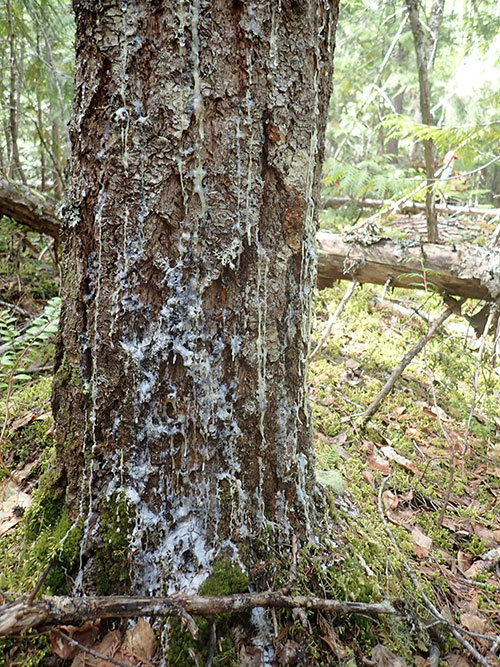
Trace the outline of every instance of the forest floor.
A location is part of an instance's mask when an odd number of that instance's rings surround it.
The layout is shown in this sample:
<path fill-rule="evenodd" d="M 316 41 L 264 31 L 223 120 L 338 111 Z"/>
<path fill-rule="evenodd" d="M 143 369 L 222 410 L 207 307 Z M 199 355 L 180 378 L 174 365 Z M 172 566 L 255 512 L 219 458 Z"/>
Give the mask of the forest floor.
<path fill-rule="evenodd" d="M 324 484 L 342 533 L 334 536 L 338 548 L 330 556 L 334 566 L 326 593 L 331 598 L 366 601 L 392 600 L 400 619 L 373 620 L 361 617 L 343 618 L 334 625 L 324 623 L 314 648 L 318 657 L 309 664 L 397 666 L 405 665 L 461 667 L 498 664 L 500 641 L 500 350 L 494 331 L 479 338 L 464 317 L 452 316 L 404 371 L 390 394 L 365 424 L 362 416 L 403 356 L 427 331 L 428 323 L 444 310 L 440 297 L 422 290 L 384 292 L 380 286 L 357 286 L 310 367 L 310 397 L 314 416 L 318 479 Z M 0 471 L 0 591 L 33 589 L 51 553 L 58 552 L 49 511 L 23 528 L 23 513 L 31 505 L 40 476 L 49 474 L 53 448 L 49 399 L 54 335 L 58 311 L 58 273 L 44 248 L 42 239 L 13 226 L 0 232 L 0 395 L 1 421 L 7 420 L 1 450 L 3 462 L 21 485 L 14 484 L 5 471 Z M 45 635 L 28 641 L 0 640 L 0 664 L 56 664 Z M 343 282 L 317 293 L 313 334 L 313 348 L 350 284 Z M 27 529 L 37 531 L 38 549 L 25 558 L 20 554 Z M 482 304 L 466 302 L 464 313 L 476 312 Z"/>

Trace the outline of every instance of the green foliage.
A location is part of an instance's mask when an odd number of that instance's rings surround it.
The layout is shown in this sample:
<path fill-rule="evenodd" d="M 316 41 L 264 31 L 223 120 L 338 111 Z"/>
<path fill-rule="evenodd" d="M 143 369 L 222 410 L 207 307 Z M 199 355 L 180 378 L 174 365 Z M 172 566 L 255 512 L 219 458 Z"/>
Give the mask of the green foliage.
<path fill-rule="evenodd" d="M 395 169 L 387 158 L 375 156 L 355 163 L 344 163 L 333 158 L 327 159 L 324 164 L 324 197 L 339 195 L 347 196 L 357 199 L 361 199 L 367 197 L 387 199 L 392 198 L 398 198 L 415 188 L 416 171 L 412 169 Z"/>
<path fill-rule="evenodd" d="M 454 150 L 460 155 L 455 167 L 459 172 L 477 170 L 467 177 L 466 189 L 440 184 L 441 195 L 478 203 L 498 205 L 498 167 L 492 161 L 498 153 L 500 127 L 498 119 L 499 99 L 497 82 L 500 75 L 500 42 L 497 38 L 499 19 L 495 3 L 485 0 L 469 5 L 464 2 L 446 3 L 433 66 L 429 71 L 432 113 L 436 123 L 430 128 L 420 123 L 418 109 L 419 87 L 412 34 L 405 13 L 404 3 L 379 2 L 376 10 L 359 0 L 347 0 L 343 4 L 336 38 L 335 77 L 327 134 L 326 197 L 333 194 L 357 198 L 365 197 L 395 199 L 411 195 L 412 199 L 422 201 L 425 196 L 424 160 L 421 142 L 429 139 L 435 143 L 437 167 L 447 151 Z M 426 13 L 423 4 L 420 13 L 426 35 L 433 31 L 425 25 Z"/>
<path fill-rule="evenodd" d="M 41 314 L 29 323 L 27 327 L 20 331 L 16 327 L 16 319 L 6 308 L 0 312 L 0 389 L 7 390 L 10 375 L 14 384 L 32 381 L 36 375 L 37 362 L 42 358 L 50 358 L 51 350 L 47 343 L 52 340 L 57 331 L 60 308 L 60 297 L 53 297 L 46 304 Z M 31 370 L 34 365 L 35 370 Z"/>
<path fill-rule="evenodd" d="M 395 138 L 404 139 L 409 139 L 413 142 L 432 140 L 438 151 L 444 154 L 451 149 L 456 152 L 464 166 L 472 167 L 477 160 L 479 154 L 483 163 L 487 161 L 485 156 L 489 153 L 495 154 L 495 148 L 500 141 L 500 121 L 494 121 L 490 123 L 470 126 L 450 127 L 429 126 L 416 122 L 408 117 L 401 115 L 388 114 L 383 121 L 383 127 L 388 130 L 387 139 Z"/>

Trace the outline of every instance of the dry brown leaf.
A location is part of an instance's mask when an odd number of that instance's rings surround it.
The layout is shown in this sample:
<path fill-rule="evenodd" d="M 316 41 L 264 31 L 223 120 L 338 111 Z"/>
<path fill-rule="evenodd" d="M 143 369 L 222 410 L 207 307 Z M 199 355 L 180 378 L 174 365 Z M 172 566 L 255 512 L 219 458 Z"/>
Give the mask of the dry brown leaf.
<path fill-rule="evenodd" d="M 22 416 L 13 420 L 9 426 L 9 430 L 13 431 L 17 430 L 29 424 L 37 418 L 39 414 L 38 412 L 30 411 Z"/>
<path fill-rule="evenodd" d="M 460 570 L 464 572 L 470 567 L 473 561 L 473 557 L 469 554 L 466 553 L 461 550 L 459 550 L 457 554 L 457 563 Z"/>
<path fill-rule="evenodd" d="M 485 554 L 481 558 L 477 560 L 465 571 L 465 575 L 470 578 L 474 577 L 476 574 L 492 570 L 500 561 L 500 547 L 496 547 L 498 548 L 492 549 Z"/>
<path fill-rule="evenodd" d="M 20 490 L 18 486 L 9 478 L 0 483 L 0 536 L 8 532 L 13 527 L 19 523 L 22 519 L 24 510 L 31 504 L 32 500 L 30 495 Z"/>
<path fill-rule="evenodd" d="M 373 489 L 375 485 L 374 480 L 374 478 L 372 474 L 369 470 L 365 469 L 361 472 L 362 476 L 365 480 L 371 487 Z"/>
<path fill-rule="evenodd" d="M 419 472 L 415 465 L 408 459 L 400 454 L 391 446 L 384 446 L 380 448 L 381 453 L 388 459 L 394 461 L 406 469 L 414 474 L 418 475 Z"/>
<path fill-rule="evenodd" d="M 461 625 L 472 632 L 480 634 L 484 634 L 486 625 L 486 620 L 476 615 L 468 613 L 464 613 L 460 618 Z"/>
<path fill-rule="evenodd" d="M 321 405 L 326 406 L 337 405 L 338 403 L 338 399 L 334 396 L 327 396 L 321 400 Z"/>
<path fill-rule="evenodd" d="M 419 557 L 424 557 L 428 556 L 430 547 L 432 546 L 432 539 L 427 536 L 423 533 L 419 527 L 415 526 L 411 529 L 411 534 L 413 541 L 413 546 L 415 554 Z"/>
<path fill-rule="evenodd" d="M 78 649 L 74 646 L 69 643 L 68 640 L 57 633 L 51 630 L 49 637 L 51 650 L 53 654 L 65 660 L 73 658 L 75 654 Z"/>
<path fill-rule="evenodd" d="M 471 526 L 473 533 L 479 537 L 486 542 L 493 544 L 498 542 L 495 533 L 500 534 L 500 531 L 494 531 L 489 529 L 482 524 L 476 521 L 471 521 Z"/>
<path fill-rule="evenodd" d="M 140 617 L 134 628 L 126 633 L 123 646 L 125 650 L 143 661 L 152 659 L 156 652 L 157 646 L 154 630 L 148 622 Z"/>
<path fill-rule="evenodd" d="M 397 509 L 399 502 L 398 496 L 391 491 L 387 490 L 383 492 L 382 497 L 383 502 L 386 509 L 394 510 Z"/>
<path fill-rule="evenodd" d="M 472 667 L 473 663 L 470 662 L 462 655 L 451 654 L 445 657 L 446 665 L 449 667 Z"/>
<path fill-rule="evenodd" d="M 416 512 L 410 510 L 406 510 L 394 511 L 388 509 L 386 511 L 386 515 L 389 521 L 396 525 L 402 526 L 406 526 L 412 523 L 415 517 Z"/>
<path fill-rule="evenodd" d="M 456 532 L 459 526 L 457 522 L 453 520 L 449 517 L 445 516 L 444 518 L 443 516 L 442 526 L 454 532 Z"/>
<path fill-rule="evenodd" d="M 385 475 L 389 475 L 391 473 L 391 469 L 388 461 L 377 453 L 372 453 L 367 455 L 366 459 L 368 464 L 373 470 L 377 470 L 381 472 Z"/>
<path fill-rule="evenodd" d="M 423 413 L 428 416 L 433 418 L 437 418 L 439 416 L 442 421 L 451 421 L 451 417 L 441 408 L 438 406 L 432 406 L 430 407 L 428 406 L 423 408 Z"/>
<path fill-rule="evenodd" d="M 58 630 L 84 646 L 93 646 L 99 632 L 99 621 L 88 621 L 81 626 L 57 626 Z M 72 659 L 80 649 L 76 646 L 72 645 L 66 638 L 55 632 L 51 631 L 49 635 L 52 653 L 64 659 Z"/>
<path fill-rule="evenodd" d="M 103 639 L 91 648 L 102 655 L 111 658 L 124 661 L 121 657 L 119 650 L 121 646 L 121 639 L 119 631 L 111 631 Z M 72 662 L 70 667 L 115 667 L 109 661 L 94 657 L 83 649 L 79 649 Z M 136 663 L 128 663 L 132 665 Z"/>
<path fill-rule="evenodd" d="M 376 667 L 406 667 L 407 663 L 404 659 L 398 656 L 381 644 L 377 644 L 372 650 L 372 660 Z"/>

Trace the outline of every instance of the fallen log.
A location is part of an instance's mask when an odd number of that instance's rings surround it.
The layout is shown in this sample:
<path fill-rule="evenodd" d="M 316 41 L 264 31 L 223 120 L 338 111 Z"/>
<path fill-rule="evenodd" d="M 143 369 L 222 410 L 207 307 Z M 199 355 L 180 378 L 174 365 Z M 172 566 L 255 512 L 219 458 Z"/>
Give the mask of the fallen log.
<path fill-rule="evenodd" d="M 369 245 L 346 242 L 341 235 L 318 232 L 317 239 L 319 251 L 318 274 L 318 288 L 326 287 L 341 279 L 380 284 L 384 284 L 391 277 L 393 286 L 413 288 L 422 288 L 426 285 L 448 294 L 477 299 L 496 299 L 500 292 L 500 250 L 471 246 L 465 248 L 408 241 L 381 239 Z M 58 241 L 62 224 L 55 212 L 55 202 L 0 177 L 0 215 L 5 215 L 34 230 L 49 235 Z M 485 209 L 483 213 L 495 211 L 500 214 L 500 209 Z M 377 200 L 363 200 L 372 203 Z"/>
<path fill-rule="evenodd" d="M 371 283 L 384 285 L 389 278 L 392 286 L 419 289 L 427 288 L 451 295 L 476 299 L 497 300 L 500 295 L 500 250 L 475 246 L 461 247 L 402 240 L 379 239 L 367 244 L 347 242 L 342 235 L 319 232 L 317 236 L 318 258 L 318 269 L 317 284 L 320 289 L 331 285 L 338 280 L 357 280 L 361 283 Z"/>
<path fill-rule="evenodd" d="M 5 215 L 35 231 L 52 236 L 55 240 L 59 239 L 61 224 L 59 219 L 55 213 L 55 202 L 26 187 L 17 185 L 4 178 L 0 178 L 0 216 Z"/>
<path fill-rule="evenodd" d="M 298 608 L 328 611 L 338 614 L 361 614 L 374 615 L 395 613 L 394 607 L 387 601 L 375 603 L 352 602 L 302 596 L 291 596 L 276 592 L 266 592 L 221 596 L 177 595 L 169 597 L 130 597 L 126 596 L 86 597 L 45 596 L 40 600 L 32 600 L 26 596 L 0 606 L 0 636 L 14 635 L 33 628 L 41 628 L 60 625 L 81 625 L 86 621 L 102 618 L 135 618 L 145 616 L 173 616 L 182 617 L 196 615 L 208 617 L 221 613 L 241 613 L 257 607 L 270 608 Z"/>
<path fill-rule="evenodd" d="M 405 213 L 412 214 L 426 212 L 425 203 L 421 202 L 407 201 L 399 203 L 388 200 L 364 199 L 354 199 L 347 197 L 333 197 L 323 201 L 323 208 L 339 208 L 348 204 L 355 204 L 360 208 L 381 209 L 386 206 L 388 211 L 399 211 Z M 436 204 L 436 211 L 440 213 L 459 215 L 469 215 L 480 216 L 484 218 L 495 218 L 500 217 L 500 208 L 489 208 L 462 206 L 447 204 Z"/>

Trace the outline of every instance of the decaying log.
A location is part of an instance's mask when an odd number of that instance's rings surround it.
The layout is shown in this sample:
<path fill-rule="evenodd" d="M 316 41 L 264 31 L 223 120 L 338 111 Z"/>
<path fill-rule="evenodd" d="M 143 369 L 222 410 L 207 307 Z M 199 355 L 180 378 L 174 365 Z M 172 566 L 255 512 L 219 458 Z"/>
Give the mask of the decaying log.
<path fill-rule="evenodd" d="M 0 606 L 0 636 L 14 635 L 29 629 L 61 625 L 81 625 L 86 621 L 101 618 L 135 618 L 149 615 L 154 617 L 196 615 L 208 617 L 221 613 L 240 613 L 258 607 L 271 608 L 298 608 L 328 611 L 338 614 L 357 614 L 374 615 L 395 613 L 393 606 L 388 602 L 373 603 L 349 602 L 302 596 L 290 596 L 275 592 L 239 594 L 224 596 L 179 595 L 159 598 L 117 596 L 99 597 L 74 597 L 44 596 L 41 600 L 31 601 L 26 595 Z"/>
<path fill-rule="evenodd" d="M 357 280 L 362 283 L 385 284 L 390 277 L 392 286 L 421 289 L 427 287 L 442 293 L 468 298 L 492 300 L 498 299 L 500 295 L 500 250 L 474 246 L 450 246 L 412 241 L 380 239 L 367 244 L 346 242 L 342 235 L 319 232 L 317 236 L 318 256 L 318 288 L 330 286 L 337 280 Z"/>
<path fill-rule="evenodd" d="M 425 212 L 426 208 L 425 203 L 421 202 L 406 201 L 397 205 L 389 200 L 361 199 L 358 200 L 347 197 L 337 197 L 328 199 L 323 202 L 323 208 L 339 208 L 347 204 L 355 204 L 360 208 L 381 209 L 386 206 L 388 211 L 392 211 L 392 207 L 395 206 L 394 210 L 409 214 L 412 214 Z M 486 218 L 496 218 L 500 217 L 500 208 L 491 208 L 473 207 L 444 204 L 436 204 L 436 211 L 440 213 L 459 215 L 471 215 Z"/>
<path fill-rule="evenodd" d="M 36 231 L 50 236 L 57 240 L 60 233 L 61 223 L 55 213 L 55 207 L 56 203 L 41 195 L 23 186 L 16 185 L 4 178 L 0 178 L 0 216 L 4 215 Z"/>

